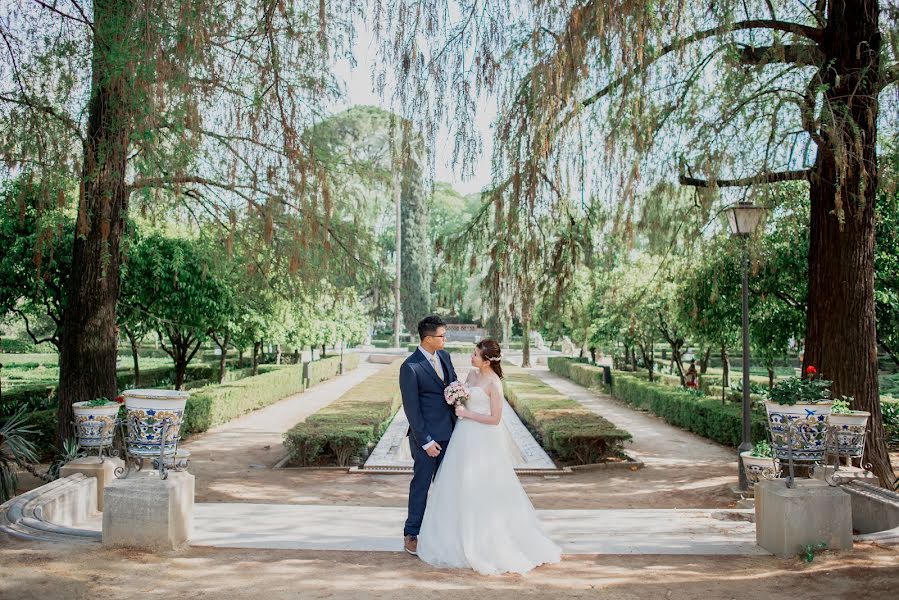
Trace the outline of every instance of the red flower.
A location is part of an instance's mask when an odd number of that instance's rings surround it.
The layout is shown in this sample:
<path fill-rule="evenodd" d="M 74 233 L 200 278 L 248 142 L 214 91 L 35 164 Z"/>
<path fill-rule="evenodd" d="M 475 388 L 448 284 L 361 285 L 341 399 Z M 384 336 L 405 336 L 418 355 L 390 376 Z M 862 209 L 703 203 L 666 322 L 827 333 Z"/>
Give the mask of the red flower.
<path fill-rule="evenodd" d="M 807 367 L 806 372 L 808 375 L 812 375 L 817 374 L 817 370 L 813 365 L 812 367 L 811 365 Z"/>
<path fill-rule="evenodd" d="M 121 404 L 125 401 L 124 396 L 120 395 L 113 400 L 116 402 L 120 404 Z"/>

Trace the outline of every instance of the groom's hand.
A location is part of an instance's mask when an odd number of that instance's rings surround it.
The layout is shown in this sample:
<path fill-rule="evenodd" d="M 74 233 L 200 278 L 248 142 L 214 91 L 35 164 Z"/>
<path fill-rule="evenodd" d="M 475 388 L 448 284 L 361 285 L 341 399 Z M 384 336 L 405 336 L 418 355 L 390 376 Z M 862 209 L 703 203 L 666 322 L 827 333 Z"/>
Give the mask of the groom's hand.
<path fill-rule="evenodd" d="M 431 457 L 435 458 L 439 456 L 441 452 L 442 448 L 438 443 L 435 442 L 426 449 L 426 453 Z"/>

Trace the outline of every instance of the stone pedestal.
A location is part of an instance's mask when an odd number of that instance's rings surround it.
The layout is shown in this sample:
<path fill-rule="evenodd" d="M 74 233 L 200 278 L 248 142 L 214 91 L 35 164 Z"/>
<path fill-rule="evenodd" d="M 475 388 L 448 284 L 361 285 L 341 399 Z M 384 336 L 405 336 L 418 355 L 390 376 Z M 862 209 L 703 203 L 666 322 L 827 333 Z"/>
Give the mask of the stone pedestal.
<path fill-rule="evenodd" d="M 825 543 L 828 549 L 839 550 L 849 550 L 853 547 L 851 501 L 849 495 L 840 489 L 818 480 L 796 480 L 793 488 L 787 488 L 785 479 L 760 481 L 755 487 L 756 541 L 758 545 L 780 557 L 791 557 L 800 553 L 803 545 Z"/>
<path fill-rule="evenodd" d="M 101 463 L 99 456 L 90 456 L 72 460 L 60 468 L 60 477 L 64 478 L 76 473 L 81 473 L 89 477 L 93 477 L 97 479 L 97 485 L 96 510 L 103 511 L 104 507 L 104 489 L 114 478 L 114 472 L 116 468 L 124 467 L 123 461 L 116 457 L 105 457 Z"/>
<path fill-rule="evenodd" d="M 167 479 L 161 480 L 155 472 L 131 474 L 127 479 L 115 479 L 105 489 L 105 509 L 103 513 L 102 540 L 104 545 L 140 547 L 151 549 L 175 549 L 185 545 L 190 537 L 194 504 L 194 476 L 186 472 L 169 472 Z"/>

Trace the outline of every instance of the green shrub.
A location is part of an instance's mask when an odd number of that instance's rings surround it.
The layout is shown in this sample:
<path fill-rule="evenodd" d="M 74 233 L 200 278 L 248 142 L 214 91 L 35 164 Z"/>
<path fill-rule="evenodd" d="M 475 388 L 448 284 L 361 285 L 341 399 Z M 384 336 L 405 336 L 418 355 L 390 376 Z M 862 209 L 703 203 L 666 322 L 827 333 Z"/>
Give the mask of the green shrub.
<path fill-rule="evenodd" d="M 506 398 L 522 420 L 534 434 L 548 452 L 561 462 L 568 464 L 590 464 L 620 453 L 622 443 L 632 437 L 629 433 L 616 428 L 613 424 L 524 371 L 516 367 L 509 366 L 504 384 Z M 589 366 L 577 364 L 578 367 Z"/>
<path fill-rule="evenodd" d="M 310 387 L 316 384 L 334 377 L 340 374 L 341 370 L 341 356 L 331 356 L 307 363 L 307 386 Z M 356 369 L 359 365 L 359 354 L 355 353 L 347 353 L 342 356 L 344 372 Z"/>
<path fill-rule="evenodd" d="M 722 404 L 719 399 L 697 396 L 684 390 L 648 382 L 624 373 L 615 373 L 612 392 L 615 397 L 636 407 L 648 410 L 661 417 L 667 422 L 728 446 L 738 447 L 741 442 L 742 434 L 742 407 L 737 404 Z M 751 425 L 752 440 L 766 439 L 766 418 L 762 411 L 754 410 Z"/>
<path fill-rule="evenodd" d="M 381 437 L 401 404 L 398 377 L 401 359 L 349 390 L 334 402 L 293 427 L 285 435 L 285 445 L 288 452 L 290 464 L 303 466 L 318 465 L 348 466 L 355 457 L 362 459 Z"/>
<path fill-rule="evenodd" d="M 596 366 L 566 357 L 549 357 L 548 364 L 550 370 L 558 374 L 568 378 L 582 386 L 590 388 L 598 388 L 608 391 L 608 387 L 603 382 L 604 369 L 600 366 Z"/>
<path fill-rule="evenodd" d="M 205 431 L 214 426 L 225 423 L 239 416 L 274 403 L 304 390 L 301 365 L 267 365 L 265 370 L 255 377 L 248 377 L 220 385 L 209 385 L 192 392 L 186 406 L 182 430 L 183 434 L 191 434 Z"/>

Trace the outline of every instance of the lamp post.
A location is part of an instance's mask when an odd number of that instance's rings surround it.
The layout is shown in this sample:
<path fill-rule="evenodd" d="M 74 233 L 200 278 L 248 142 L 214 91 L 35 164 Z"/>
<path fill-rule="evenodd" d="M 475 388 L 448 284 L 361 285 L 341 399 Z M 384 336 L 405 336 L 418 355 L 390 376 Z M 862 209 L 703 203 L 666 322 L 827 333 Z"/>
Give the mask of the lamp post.
<path fill-rule="evenodd" d="M 739 453 L 752 450 L 751 429 L 750 371 L 749 328 L 748 277 L 749 258 L 748 249 L 748 238 L 756 229 L 760 223 L 764 212 L 763 208 L 755 205 L 751 202 L 739 202 L 726 209 L 732 235 L 742 238 L 742 338 L 743 389 L 742 400 L 742 441 L 738 449 Z M 739 464 L 739 487 L 742 492 L 748 490 L 748 481 L 741 455 L 738 460 Z"/>

